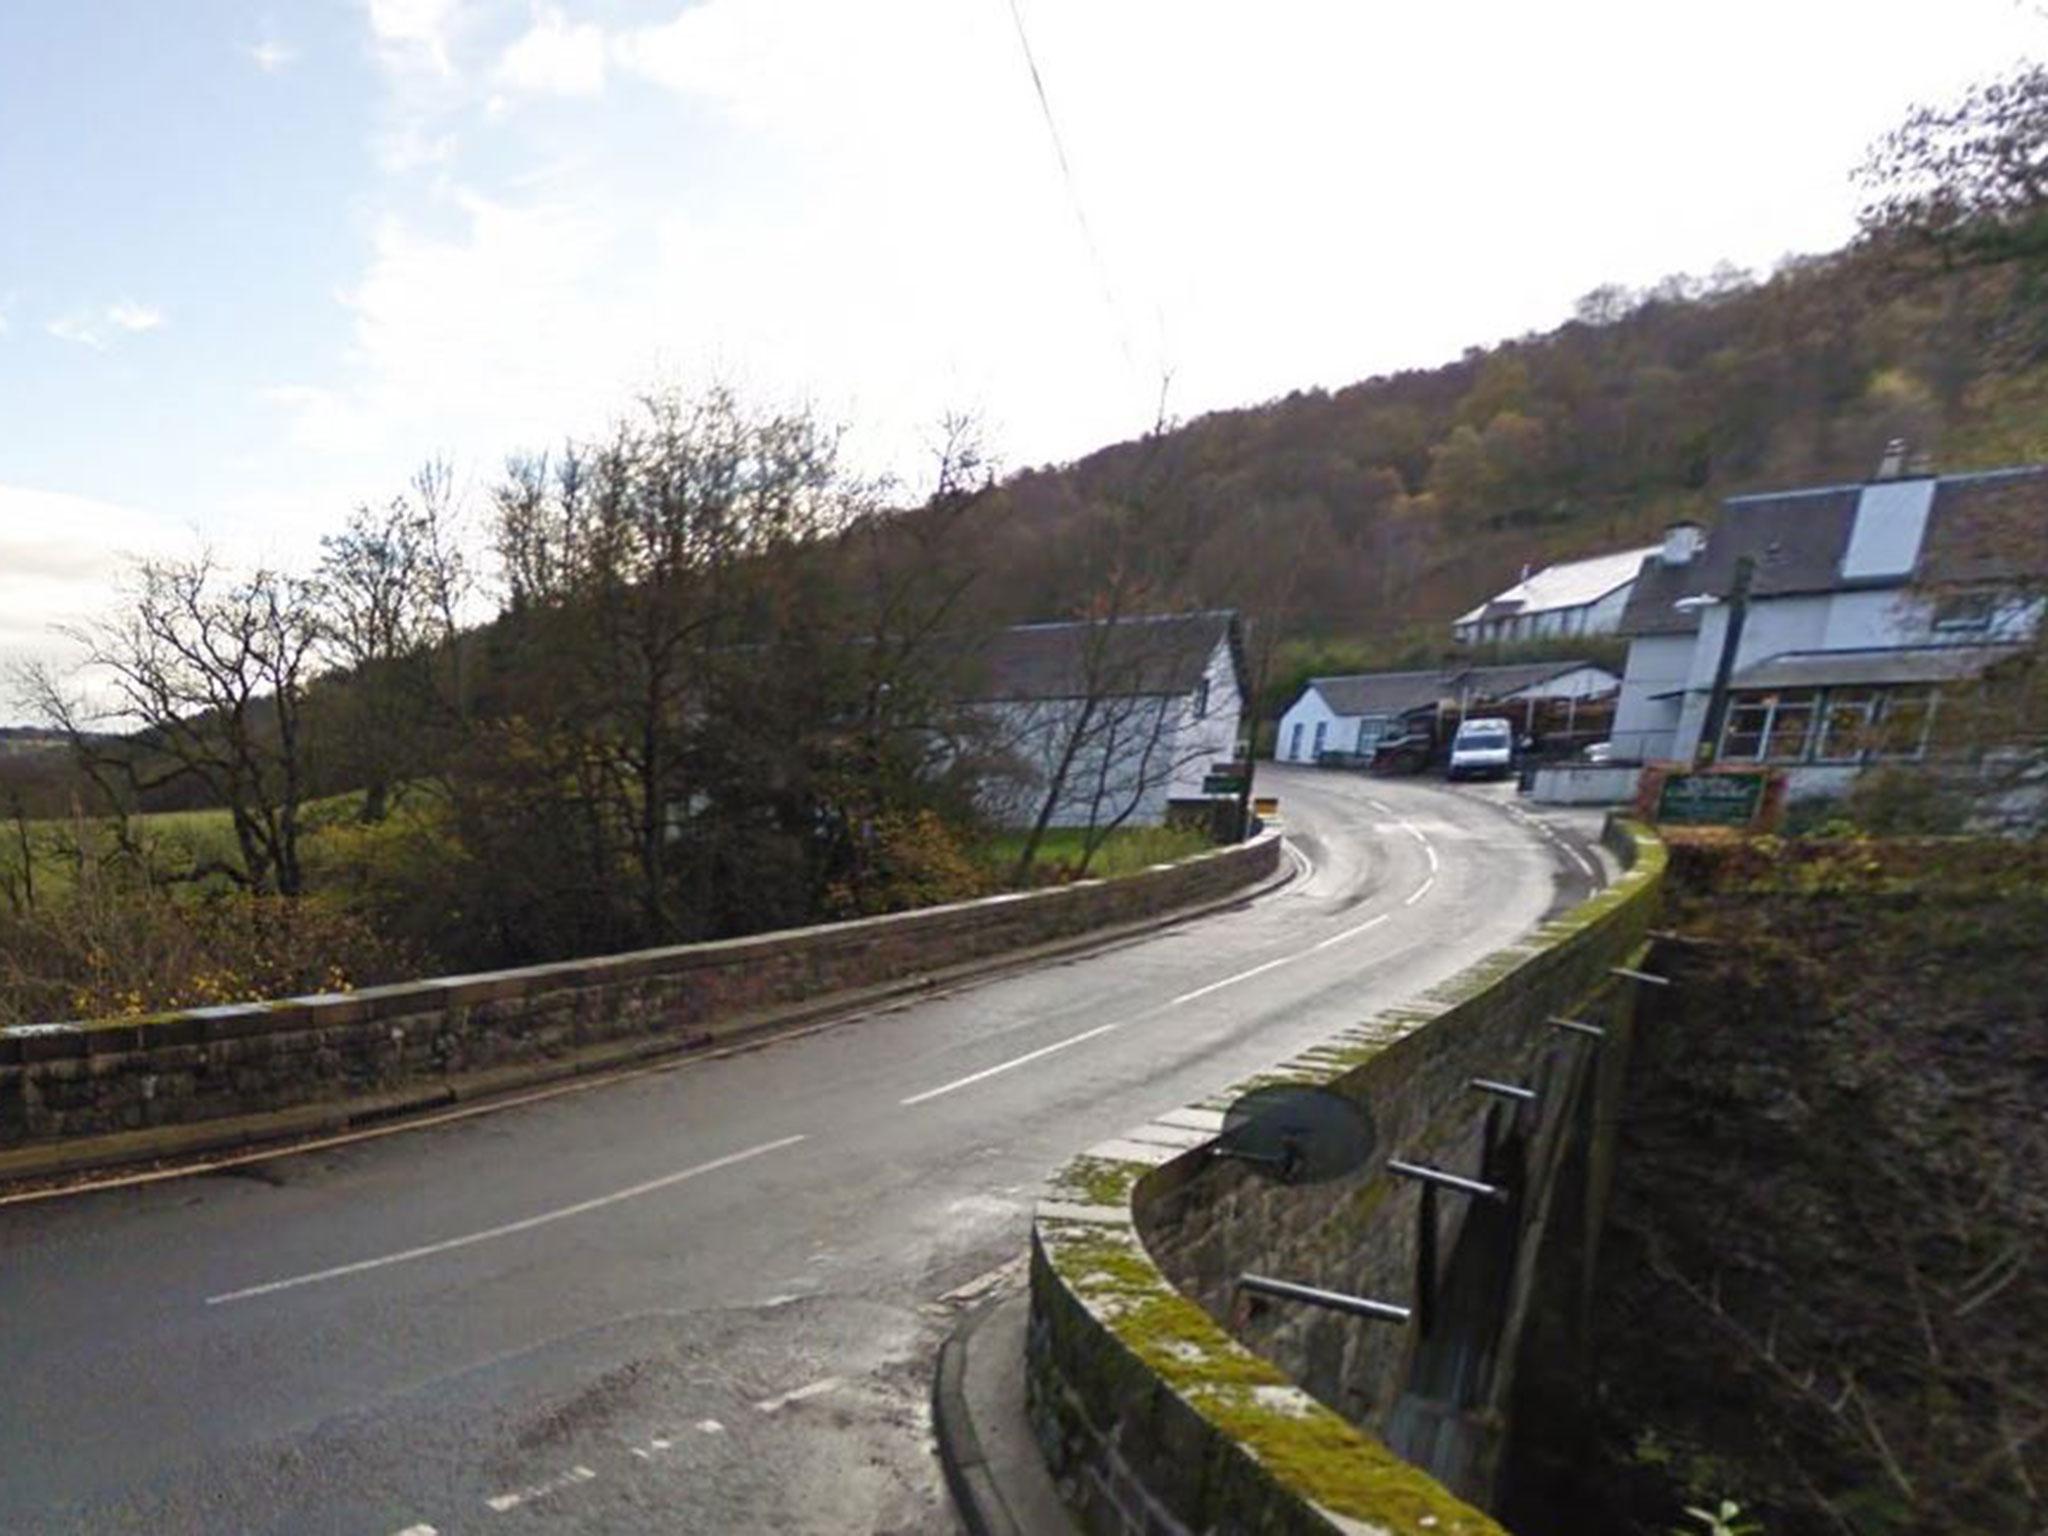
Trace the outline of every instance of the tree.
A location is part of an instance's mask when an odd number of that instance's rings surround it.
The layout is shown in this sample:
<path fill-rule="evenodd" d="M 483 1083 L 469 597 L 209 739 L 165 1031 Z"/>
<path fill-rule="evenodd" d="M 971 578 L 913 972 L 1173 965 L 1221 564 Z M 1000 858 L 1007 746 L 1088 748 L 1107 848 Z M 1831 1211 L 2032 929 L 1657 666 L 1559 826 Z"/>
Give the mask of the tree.
<path fill-rule="evenodd" d="M 2048 265 L 2048 67 L 2030 62 L 2005 77 L 1976 86 L 1951 105 L 1920 107 L 1874 147 L 1856 177 L 1870 195 L 1860 215 L 1865 234 L 1930 254 L 1941 268 L 2019 265 L 2037 278 Z"/>
<path fill-rule="evenodd" d="M 425 772 L 436 756 L 428 738 L 437 724 L 459 719 L 464 710 L 466 641 L 458 619 L 472 580 L 453 519 L 450 470 L 439 462 L 426 465 L 414 479 L 411 495 L 401 495 L 379 510 L 359 506 L 342 532 L 324 537 L 318 578 L 323 646 L 342 675 L 327 687 L 329 751 L 346 783 L 363 790 L 362 820 L 378 822 L 409 777 Z"/>
<path fill-rule="evenodd" d="M 630 869 L 638 938 L 659 943 L 713 923 L 718 894 L 701 884 L 724 864 L 733 839 L 796 814 L 783 797 L 793 788 L 783 736 L 749 726 L 790 695 L 789 651 L 804 635 L 795 605 L 813 573 L 805 562 L 841 521 L 850 486 L 837 464 L 835 436 L 805 413 L 750 413 L 729 391 L 715 390 L 693 400 L 657 395 L 598 445 L 570 444 L 557 458 L 516 461 L 494 499 L 511 604 L 505 619 L 514 675 L 511 708 L 522 720 L 549 798 L 568 793 L 584 831 L 590 881 L 610 893 L 619 867 Z"/>
<path fill-rule="evenodd" d="M 191 559 L 142 561 L 134 567 L 127 605 L 112 617 L 68 633 L 86 652 L 79 676 L 87 693 L 40 668 L 29 673 L 29 693 L 42 712 L 67 738 L 75 758 L 119 819 L 122 842 L 130 846 L 125 817 L 143 794 L 177 785 L 197 786 L 207 803 L 228 809 L 239 861 L 204 861 L 186 875 L 220 874 L 257 894 L 298 895 L 304 883 L 299 851 L 308 778 L 305 701 L 321 628 L 313 585 L 269 567 L 234 575 L 204 551 Z"/>

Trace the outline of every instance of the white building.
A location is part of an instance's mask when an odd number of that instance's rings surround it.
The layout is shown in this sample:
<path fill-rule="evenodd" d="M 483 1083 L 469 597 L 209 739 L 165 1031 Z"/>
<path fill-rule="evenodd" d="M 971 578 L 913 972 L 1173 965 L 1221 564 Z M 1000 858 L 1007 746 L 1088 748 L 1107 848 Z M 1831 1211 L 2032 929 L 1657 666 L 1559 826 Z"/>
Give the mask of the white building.
<path fill-rule="evenodd" d="M 990 776 L 983 798 L 987 812 L 1005 825 L 1031 825 L 1049 797 L 1055 799 L 1050 826 L 1137 826 L 1161 824 L 1171 802 L 1207 799 L 1202 782 L 1212 770 L 1237 758 L 1247 687 L 1240 621 L 1229 611 L 1016 626 L 998 633 L 986 646 L 971 702 L 985 720 L 1001 770 Z"/>
<path fill-rule="evenodd" d="M 1731 498 L 1710 533 L 1681 524 L 1643 564 L 1621 627 L 1631 644 L 1612 737 L 1615 760 L 1692 759 L 1696 754 L 1728 632 L 1736 561 L 1747 555 L 1755 572 L 1733 660 L 1718 760 L 1782 765 L 1794 795 L 1838 792 L 1868 762 L 1919 759 L 1929 748 L 1943 686 L 1968 681 L 2015 654 L 2038 620 L 2040 607 L 2018 584 L 2048 538 L 2048 466 L 1968 474 L 1903 478 Z"/>
<path fill-rule="evenodd" d="M 1616 633 L 1638 571 L 1654 546 L 1552 565 L 1535 572 L 1452 622 L 1453 638 L 1462 643 L 1489 644 Z"/>
<path fill-rule="evenodd" d="M 1613 693 L 1621 681 L 1606 669 L 1585 661 L 1561 661 L 1313 678 L 1281 718 L 1274 750 L 1277 761 L 1315 763 L 1326 753 L 1368 755 L 1380 740 L 1399 733 L 1405 720 L 1444 709 L 1465 710 L 1537 699 L 1588 699 Z"/>

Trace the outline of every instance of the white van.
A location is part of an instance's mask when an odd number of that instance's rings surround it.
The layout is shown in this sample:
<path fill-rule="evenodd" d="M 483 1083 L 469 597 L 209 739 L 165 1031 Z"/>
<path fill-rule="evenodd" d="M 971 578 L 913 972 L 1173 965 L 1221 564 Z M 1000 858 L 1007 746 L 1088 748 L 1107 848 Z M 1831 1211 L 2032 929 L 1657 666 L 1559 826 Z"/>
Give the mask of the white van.
<path fill-rule="evenodd" d="M 1513 737 L 1510 722 L 1499 718 L 1467 719 L 1460 725 L 1452 743 L 1447 776 L 1452 780 L 1470 777 L 1503 777 L 1513 772 Z"/>

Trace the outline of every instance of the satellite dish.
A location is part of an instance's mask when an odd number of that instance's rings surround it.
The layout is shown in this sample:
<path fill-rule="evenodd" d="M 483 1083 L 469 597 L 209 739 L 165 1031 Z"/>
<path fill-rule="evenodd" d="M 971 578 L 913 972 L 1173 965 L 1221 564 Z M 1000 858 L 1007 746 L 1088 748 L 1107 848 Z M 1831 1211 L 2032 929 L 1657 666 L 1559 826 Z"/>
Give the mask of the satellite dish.
<path fill-rule="evenodd" d="M 1328 1088 L 1295 1084 L 1274 1084 L 1253 1089 L 1237 1100 L 1225 1113 L 1223 1130 L 1212 1153 L 1262 1167 L 1285 1184 L 1319 1183 L 1355 1171 L 1369 1159 L 1376 1144 L 1376 1130 L 1367 1107 Z"/>

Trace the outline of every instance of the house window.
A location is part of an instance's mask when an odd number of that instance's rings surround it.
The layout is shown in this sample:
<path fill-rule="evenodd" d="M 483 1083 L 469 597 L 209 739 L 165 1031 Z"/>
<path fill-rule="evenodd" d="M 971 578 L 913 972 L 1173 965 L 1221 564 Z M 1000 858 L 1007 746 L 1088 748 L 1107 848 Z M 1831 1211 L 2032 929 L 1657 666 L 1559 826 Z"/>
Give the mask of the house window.
<path fill-rule="evenodd" d="M 1302 755 L 1302 740 L 1304 729 L 1303 723 L 1297 721 L 1292 728 L 1288 756 L 1290 760 L 1299 761 Z"/>
<path fill-rule="evenodd" d="M 1924 755 L 1936 708 L 1935 692 L 1931 687 L 1893 689 L 1886 698 L 1876 732 L 1878 756 L 1890 759 L 1918 758 Z"/>
<path fill-rule="evenodd" d="M 1210 693 L 1210 680 L 1206 676 L 1198 680 L 1194 691 L 1193 712 L 1196 719 L 1203 719 L 1208 712 Z"/>
<path fill-rule="evenodd" d="M 1314 755 L 1319 759 L 1324 749 L 1328 723 L 1327 721 L 1320 721 L 1316 723 L 1314 738 Z"/>
<path fill-rule="evenodd" d="M 1732 698 L 1719 750 L 1723 760 L 1762 761 L 1801 761 L 1807 753 L 1815 720 L 1818 692 L 1813 689 L 1789 689 L 1766 693 L 1739 693 Z"/>
<path fill-rule="evenodd" d="M 1881 709 L 1883 696 L 1879 689 L 1863 687 L 1830 689 L 1821 716 L 1821 727 L 1815 754 L 1817 760 L 1824 762 L 1854 762 L 1876 746 L 1875 723 Z"/>
<path fill-rule="evenodd" d="M 1932 624 L 1936 631 L 1981 631 L 1989 628 L 1995 615 L 1996 603 L 1992 593 L 1957 593 L 1943 598 L 1935 607 Z"/>
<path fill-rule="evenodd" d="M 1376 742 L 1378 734 L 1375 722 L 1369 719 L 1361 719 L 1358 728 L 1356 742 L 1356 751 L 1361 755 L 1368 753 Z"/>

